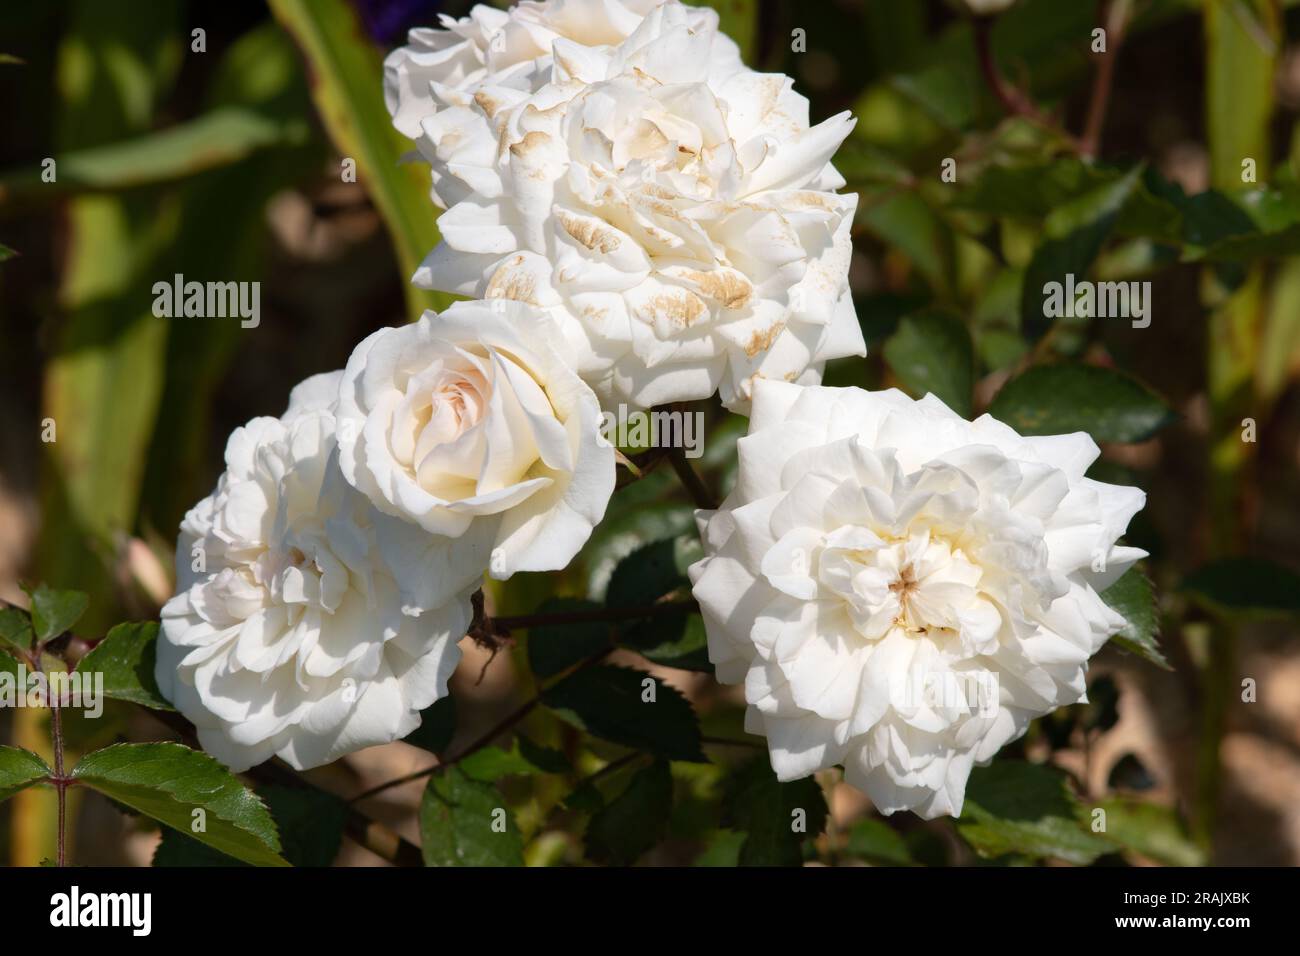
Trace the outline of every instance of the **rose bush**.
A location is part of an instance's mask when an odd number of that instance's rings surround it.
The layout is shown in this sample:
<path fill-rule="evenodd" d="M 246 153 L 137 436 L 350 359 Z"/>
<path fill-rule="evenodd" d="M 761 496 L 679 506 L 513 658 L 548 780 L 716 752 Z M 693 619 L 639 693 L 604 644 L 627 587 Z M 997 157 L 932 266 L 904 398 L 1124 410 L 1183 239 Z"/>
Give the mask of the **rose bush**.
<path fill-rule="evenodd" d="M 847 283 L 855 196 L 835 192 L 844 182 L 829 160 L 854 124 L 847 111 L 812 127 L 807 102 L 784 75 L 744 71 L 731 55 L 718 56 L 715 28 L 678 3 L 657 6 L 617 47 L 588 46 L 557 37 L 548 82 L 534 90 L 530 83 L 484 82 L 422 119 L 418 148 L 434 169 L 435 190 L 450 207 L 437 221 L 444 240 L 415 274 L 417 285 L 488 299 L 503 298 L 534 303 L 557 318 L 571 362 L 607 405 L 622 402 L 639 407 L 719 395 L 727 407 L 743 411 L 755 378 L 817 382 L 826 359 L 866 353 Z"/>
<path fill-rule="evenodd" d="M 484 567 L 445 539 L 436 543 L 419 529 L 385 517 L 345 482 L 337 466 L 334 408 L 342 372 L 309 378 L 294 389 L 286 413 L 279 418 L 257 418 L 232 433 L 225 452 L 226 469 L 213 493 L 190 510 L 182 524 L 176 552 L 177 594 L 164 606 L 155 673 L 160 691 L 195 725 L 202 747 L 233 769 L 242 770 L 277 755 L 299 769 L 318 766 L 360 748 L 401 738 L 420 724 L 419 712 L 446 694 L 447 680 L 461 657 L 457 644 L 470 622 L 470 598 Z M 401 595 L 393 559 L 408 549 L 413 538 L 427 554 L 440 546 L 447 557 L 423 570 L 430 580 L 418 606 Z"/>
<path fill-rule="evenodd" d="M 986 415 L 968 423 L 931 395 L 917 402 L 896 391 L 813 388 L 765 382 L 758 384 L 748 433 L 738 444 L 739 470 L 736 488 L 717 511 L 700 514 L 706 557 L 690 569 L 719 680 L 744 684 L 749 732 L 766 735 L 776 775 L 788 781 L 842 762 L 847 782 L 868 794 L 882 814 L 911 809 L 925 818 L 960 814 L 971 766 L 988 762 L 1003 745 L 1024 733 L 1031 719 L 1084 698 L 1087 661 L 1125 622 L 1097 594 L 1146 553 L 1116 542 L 1146 497 L 1139 489 L 1096 482 L 1083 474 L 1099 450 L 1085 433 L 1028 439 Z"/>
<path fill-rule="evenodd" d="M 1242 183 L 1221 122 L 1205 123 L 1215 189 L 1190 195 L 1161 154 L 1125 163 L 1140 116 L 1107 125 L 1120 48 L 1144 29 L 1189 18 L 1021 1 L 949 0 L 952 8 L 716 3 L 740 47 L 718 33 L 719 15 L 675 0 L 550 0 L 444 19 L 387 57 L 381 99 L 376 54 L 411 7 L 335 0 L 269 0 L 275 16 L 185 66 L 182 95 L 156 118 L 113 104 L 101 69 L 175 42 L 77 20 L 59 65 L 91 68 L 93 103 L 53 101 L 74 121 L 105 107 L 62 187 L 15 168 L 4 179 L 21 203 L 65 202 L 72 214 L 48 237 L 67 278 L 22 305 L 62 307 L 43 400 L 41 473 L 52 477 L 41 533 L 45 577 L 104 556 L 81 593 L 36 586 L 0 609 L 0 708 L 14 702 L 23 676 L 103 679 L 105 748 L 91 749 L 71 691 L 39 722 L 6 715 L 0 774 L 18 821 L 39 798 L 60 804 L 12 844 L 30 857 L 60 819 L 56 858 L 66 861 L 67 795 L 93 790 L 160 823 L 155 865 L 210 863 L 218 853 L 257 865 L 321 865 L 349 838 L 395 865 L 873 864 L 1197 863 L 1220 843 L 1218 751 L 1256 679 L 1234 661 L 1235 635 L 1294 609 L 1295 575 L 1251 552 L 1253 514 L 1279 516 L 1278 455 L 1248 466 L 1256 432 L 1284 435 L 1285 350 L 1234 348 L 1239 304 L 1286 302 L 1287 272 L 1259 265 L 1287 252 L 1293 218 L 1274 185 Z M 217 280 L 176 320 L 138 322 L 152 279 L 184 260 L 186 275 L 265 267 L 267 323 L 190 322 L 231 292 Z M 1149 687 L 1206 712 L 1189 754 L 1123 747 Z M 1218 41 L 1247 26 L 1205 7 L 1208 75 L 1230 76 L 1222 50 L 1269 77 L 1268 44 Z M 151 537 L 182 518 L 175 590 Z M 270 757 L 303 769 L 398 739 L 401 743 L 297 780 Z M 184 102 L 220 106 L 183 129 L 155 126 Z M 1178 287 L 1179 337 L 1163 340 L 1160 300 Z M 278 408 L 289 381 L 345 363 L 294 388 L 285 415 L 248 420 L 250 409 Z M 1087 295 L 1060 319 L 1049 289 L 1086 287 Z M 197 162 L 188 128 L 229 145 Z M 1075 85 L 1085 54 L 1096 74 L 1087 111 Z M 0 270 L 46 264 L 0 246 Z M 1195 786 L 1181 794 L 1168 768 L 1196 764 Z M 1277 344 L 1276 309 L 1263 310 L 1260 342 Z M 131 382 L 130 402 L 105 401 L 105 382 Z M 164 161 L 131 172 L 128 159 L 156 146 Z M 125 703 L 154 709 L 158 722 L 126 722 Z M 1199 294 L 1209 323 L 1201 337 L 1188 322 Z M 221 463 L 206 426 L 231 434 Z M 394 296 L 392 264 L 402 264 L 405 311 Z M 270 220 L 277 254 L 255 255 Z M 307 309 L 287 301 L 307 273 Z M 166 214 L 138 238 L 135 215 Z M 120 740 L 165 724 L 167 739 Z M 321 122 L 299 122 L 311 96 Z M 344 181 L 319 175 L 332 156 Z"/>

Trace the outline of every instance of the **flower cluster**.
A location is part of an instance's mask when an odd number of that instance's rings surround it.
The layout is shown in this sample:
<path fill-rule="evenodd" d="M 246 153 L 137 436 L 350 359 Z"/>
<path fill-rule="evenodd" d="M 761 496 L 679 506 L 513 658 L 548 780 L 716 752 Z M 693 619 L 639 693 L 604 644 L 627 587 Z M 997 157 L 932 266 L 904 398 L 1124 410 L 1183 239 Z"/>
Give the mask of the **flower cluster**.
<path fill-rule="evenodd" d="M 457 644 L 471 621 L 471 597 L 486 572 L 504 580 L 517 570 L 548 570 L 566 567 L 602 516 L 614 485 L 614 451 L 598 439 L 599 410 L 593 393 L 557 356 L 550 318 L 525 304 L 465 302 L 407 326 L 378 330 L 357 347 L 344 370 L 312 377 L 295 388 L 283 417 L 254 419 L 231 435 L 217 489 L 186 514 L 177 549 L 178 593 L 164 606 L 156 676 L 163 692 L 195 725 L 204 748 L 239 770 L 278 755 L 299 769 L 321 765 L 353 750 L 402 738 L 420 724 L 419 712 L 442 696 L 460 655 Z"/>
<path fill-rule="evenodd" d="M 1143 495 L 1084 477 L 1098 449 L 1085 435 L 1025 439 L 987 416 L 967 423 L 936 399 L 819 386 L 826 360 L 866 353 L 847 283 L 855 202 L 830 160 L 854 124 L 847 112 L 815 124 L 788 76 L 749 71 L 712 12 L 668 0 L 527 0 L 506 12 L 482 6 L 438 29 L 419 29 L 385 61 L 385 91 L 394 122 L 428 163 L 442 241 L 413 276 L 417 284 L 473 297 L 407 326 L 377 330 L 356 347 L 344 369 L 302 382 L 281 418 L 257 418 L 231 435 L 218 487 L 184 518 L 177 550 L 178 593 L 165 605 L 156 676 L 164 693 L 196 726 L 203 746 L 236 770 L 276 755 L 303 769 L 409 733 L 446 687 L 482 576 L 563 569 L 586 543 L 615 489 L 615 450 L 599 436 L 604 412 L 710 398 L 751 416 L 735 489 L 718 510 L 699 513 L 705 556 L 689 570 L 719 680 L 744 685 L 748 731 L 766 736 L 777 776 L 789 780 L 835 764 L 886 813 L 907 808 L 925 816 L 960 813 L 967 775 L 1042 713 L 1082 698 L 1087 660 L 1124 622 L 1097 594 L 1143 553 L 1116 543 Z"/>
<path fill-rule="evenodd" d="M 604 401 L 640 407 L 719 396 L 725 406 L 744 412 L 754 380 L 763 378 L 816 384 L 826 360 L 866 353 L 846 282 L 856 196 L 836 193 L 844 183 L 829 161 L 854 124 L 847 112 L 811 126 L 808 102 L 784 75 L 755 73 L 742 67 L 734 44 L 716 33 L 716 14 L 668 1 L 645 14 L 597 0 L 521 5 L 510 15 L 481 8 L 446 34 L 420 32 L 388 61 L 390 103 L 399 128 L 416 136 L 420 155 L 431 164 L 434 201 L 448 210 L 437 220 L 443 239 L 413 277 L 418 285 L 489 299 L 504 298 L 534 303 L 556 317 L 575 368 Z M 488 26 L 506 38 L 500 54 L 480 44 Z"/>

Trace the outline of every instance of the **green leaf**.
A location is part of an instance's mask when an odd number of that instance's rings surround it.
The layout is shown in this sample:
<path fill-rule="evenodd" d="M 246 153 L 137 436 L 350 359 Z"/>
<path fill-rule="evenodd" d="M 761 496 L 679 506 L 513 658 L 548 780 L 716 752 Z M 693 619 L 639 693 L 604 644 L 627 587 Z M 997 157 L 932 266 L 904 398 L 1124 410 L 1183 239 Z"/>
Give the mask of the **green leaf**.
<path fill-rule="evenodd" d="M 50 199 L 82 192 L 115 191 L 174 181 L 239 161 L 268 148 L 303 145 L 309 138 L 309 126 L 302 117 L 282 120 L 250 109 L 222 108 L 164 129 L 116 142 L 67 152 L 57 156 L 57 178 L 52 184 L 42 181 L 42 168 L 32 165 L 0 172 L 0 193 L 16 202 Z"/>
<path fill-rule="evenodd" d="M 603 665 L 581 669 L 542 693 L 542 702 L 568 722 L 598 737 L 635 749 L 647 751 L 668 759 L 704 762 L 697 718 L 688 701 L 675 689 L 643 672 L 626 668 Z M 653 681 L 654 701 L 643 700 L 645 681 Z"/>
<path fill-rule="evenodd" d="M 846 849 L 850 855 L 878 865 L 906 866 L 914 863 L 912 855 L 902 835 L 886 823 L 874 818 L 865 818 L 856 822 L 850 830 Z"/>
<path fill-rule="evenodd" d="M 422 799 L 419 816 L 424 861 L 429 866 L 523 866 L 522 838 L 506 807 L 503 797 L 493 784 L 471 779 L 454 766 L 445 772 L 431 777 Z"/>
<path fill-rule="evenodd" d="M 686 593 L 690 585 L 685 569 L 702 554 L 698 538 L 692 534 L 653 542 L 642 546 L 620 561 L 610 579 L 606 592 L 606 606 L 612 609 L 622 609 L 653 606 L 678 591 Z M 639 620 L 628 619 L 619 626 L 617 634 L 619 644 L 637 651 L 648 659 L 665 666 L 708 672 L 713 671 L 707 656 L 707 640 L 699 619 L 689 607 L 668 613 L 658 613 Z"/>
<path fill-rule="evenodd" d="M 620 561 L 610 577 L 605 596 L 605 607 L 619 609 L 649 606 L 688 583 L 683 568 L 690 561 L 678 556 L 686 550 L 687 545 L 680 538 L 669 538 L 644 544 Z"/>
<path fill-rule="evenodd" d="M 1274 232 L 1261 232 L 1231 236 L 1217 242 L 1204 252 L 1203 259 L 1207 262 L 1245 264 L 1261 259 L 1278 259 L 1293 256 L 1300 252 L 1300 224 L 1293 224 Z"/>
<path fill-rule="evenodd" d="M 421 712 L 421 725 L 404 738 L 404 742 L 423 749 L 435 755 L 444 753 L 453 738 L 456 727 L 456 709 L 453 696 L 449 694 L 438 700 Z"/>
<path fill-rule="evenodd" d="M 889 86 L 918 107 L 945 130 L 956 131 L 968 126 L 977 114 L 980 88 L 969 83 L 965 77 L 942 64 L 922 68 L 914 72 L 890 77 L 887 82 Z M 884 4 L 872 4 L 878 8 Z"/>
<path fill-rule="evenodd" d="M 825 825 L 828 811 L 823 793 L 815 778 L 809 777 L 786 783 L 778 781 L 766 757 L 762 755 L 746 765 L 730 779 L 724 804 L 723 826 L 748 834 L 739 854 L 738 864 L 744 866 L 799 866 L 802 862 L 802 842 L 821 833 Z"/>
<path fill-rule="evenodd" d="M 990 215 L 1040 223 L 1058 208 L 1082 199 L 1090 193 L 1119 184 L 1131 172 L 1099 166 L 1069 156 L 1047 162 L 1011 166 L 998 164 L 990 166 L 956 200 L 957 207 Z M 1114 225 L 1116 235 L 1151 238 L 1163 242 L 1177 242 L 1182 238 L 1183 214 L 1175 196 L 1162 194 L 1156 189 L 1169 187 L 1152 170 L 1144 169 L 1139 181 L 1134 183 Z"/>
<path fill-rule="evenodd" d="M 116 744 L 84 756 L 72 772 L 72 779 L 211 847 L 253 865 L 285 866 L 287 862 L 280 854 L 280 843 L 272 817 L 259 797 L 212 757 L 176 743 Z M 204 819 L 206 831 L 195 832 L 193 823 Z"/>
<path fill-rule="evenodd" d="M 992 370 L 1015 366 L 1029 349 L 1020 333 L 1020 303 L 1023 271 L 1008 268 L 1001 270 L 985 285 L 972 315 L 972 327 L 979 358 L 984 368 Z"/>
<path fill-rule="evenodd" d="M 630 507 L 621 507 L 629 494 L 639 492 L 639 486 L 656 478 L 655 474 L 615 494 L 605 518 L 597 528 L 581 553 L 586 575 L 588 598 L 602 602 L 612 573 L 620 561 L 647 543 L 676 537 L 694 531 L 694 507 L 683 503 L 671 502 L 648 504 L 638 501 Z"/>
<path fill-rule="evenodd" d="M 313 787 L 264 786 L 257 791 L 264 800 L 276 824 L 283 848 L 282 855 L 295 867 L 327 867 L 336 859 L 341 843 L 347 816 L 347 804 L 338 797 Z M 152 863 L 154 867 L 245 866 L 241 862 L 170 828 L 164 828 L 161 842 L 155 851 Z"/>
<path fill-rule="evenodd" d="M 421 261 L 437 243 L 436 214 L 429 202 L 429 172 L 423 165 L 400 163 L 412 144 L 393 128 L 382 95 L 382 54 L 369 42 L 351 6 L 344 0 L 270 0 L 271 11 L 302 49 L 312 81 L 312 95 L 323 122 L 341 155 L 355 159 L 358 171 L 390 232 L 405 279 L 409 280 Z M 452 301 L 453 296 L 419 290 L 406 281 L 402 282 L 413 321 L 425 307 L 439 310 Z"/>
<path fill-rule="evenodd" d="M 991 403 L 988 412 L 1024 435 L 1047 435 L 1086 431 L 1098 442 L 1137 442 L 1146 440 L 1176 418 L 1161 399 L 1133 379 L 1112 369 L 1076 364 L 1035 366 L 1006 384 Z"/>
<path fill-rule="evenodd" d="M 534 674 L 541 678 L 553 676 L 594 655 L 610 644 L 610 624 L 603 622 L 595 621 L 533 627 L 528 631 L 527 650 L 529 664 Z M 601 610 L 601 604 L 576 598 L 559 597 L 548 599 L 535 610 L 539 614 L 560 614 Z"/>
<path fill-rule="evenodd" d="M 1125 797 L 1109 797 L 1097 805 L 1106 811 L 1106 836 L 1123 847 L 1162 864 L 1174 866 L 1205 866 L 1205 854 L 1191 839 L 1187 829 L 1174 809 Z"/>
<path fill-rule="evenodd" d="M 1110 841 L 1089 831 L 1083 821 L 1084 811 L 1071 791 L 1064 774 L 1050 767 L 1013 760 L 1005 760 L 972 770 L 967 786 L 964 811 L 957 825 L 960 833 L 983 858 L 995 858 L 1017 855 L 1038 859 L 1050 857 L 1077 864 L 1087 864 L 1116 848 Z"/>
<path fill-rule="evenodd" d="M 680 613 L 685 619 L 685 626 L 679 633 L 673 627 L 666 628 L 666 634 L 651 645 L 648 630 L 646 639 L 647 643 L 636 647 L 636 652 L 653 663 L 670 668 L 713 674 L 714 668 L 708 656 L 707 635 L 702 619 L 697 613 L 684 611 Z M 678 615 L 663 615 L 658 620 L 675 617 Z"/>
<path fill-rule="evenodd" d="M 907 257 L 935 291 L 945 292 L 953 288 L 955 272 L 955 242 L 953 229 L 926 200 L 914 191 L 899 191 L 896 186 L 887 185 L 863 190 L 857 215 L 859 221 L 883 241 L 895 247 Z"/>
<path fill-rule="evenodd" d="M 585 840 L 587 856 L 595 862 L 623 866 L 630 865 L 658 842 L 667 824 L 672 807 L 673 783 L 668 762 L 658 760 L 649 766 L 637 772 L 621 794 L 593 815 L 586 829 Z"/>
<path fill-rule="evenodd" d="M 604 805 L 604 798 L 596 785 L 587 779 L 579 783 L 561 802 L 563 807 L 567 810 L 582 814 L 593 814 L 599 811 Z"/>
<path fill-rule="evenodd" d="M 567 773 L 572 769 L 568 759 L 561 750 L 537 744 L 525 736 L 520 735 L 515 738 L 515 745 L 522 758 L 528 762 L 535 771 L 546 773 Z"/>
<path fill-rule="evenodd" d="M 1300 615 L 1300 575 L 1280 564 L 1262 558 L 1244 557 L 1224 559 L 1205 565 L 1184 578 L 1183 589 L 1201 604 L 1221 614 L 1263 617 Z"/>
<path fill-rule="evenodd" d="M 31 649 L 34 636 L 31 618 L 28 612 L 16 607 L 2 607 L 0 611 L 0 640 L 24 651 Z"/>
<path fill-rule="evenodd" d="M 740 854 L 748 837 L 746 833 L 727 829 L 718 829 L 711 832 L 703 848 L 691 865 L 698 867 L 718 867 L 733 868 L 739 865 Z"/>
<path fill-rule="evenodd" d="M 1046 219 L 1044 240 L 1035 252 L 1026 271 L 1021 300 L 1022 326 L 1031 339 L 1039 339 L 1056 319 L 1045 315 L 1045 287 L 1050 283 L 1066 284 L 1068 276 L 1073 276 L 1076 283 L 1084 279 L 1115 225 L 1122 209 L 1132 195 L 1143 170 L 1138 166 L 1123 176 L 1053 210 Z M 1063 303 L 1067 310 L 1071 304 Z"/>
<path fill-rule="evenodd" d="M 17 251 L 6 245 L 0 243 L 0 262 L 7 261 L 19 255 Z"/>
<path fill-rule="evenodd" d="M 18 686 L 17 683 L 18 673 L 20 665 L 18 659 L 10 654 L 0 645 L 0 674 L 9 674 L 15 681 L 15 690 Z"/>
<path fill-rule="evenodd" d="M 260 792 L 271 811 L 279 832 L 284 857 L 296 867 L 328 867 L 338 855 L 348 814 L 347 804 L 337 796 L 313 787 L 295 787 L 265 786 Z"/>
<path fill-rule="evenodd" d="M 249 865 L 201 843 L 169 827 L 163 827 L 161 838 L 153 854 L 151 865 L 156 868 L 243 868 Z"/>
<path fill-rule="evenodd" d="M 1234 0 L 1230 3 L 1208 3 L 1203 6 L 1205 79 L 1204 88 L 1211 184 L 1222 189 L 1240 188 L 1243 158 L 1252 157 L 1258 162 L 1258 175 L 1262 180 L 1269 175 L 1268 165 L 1273 154 L 1271 141 L 1278 53 L 1284 42 L 1281 26 L 1281 5 L 1264 0 Z"/>
<path fill-rule="evenodd" d="M 500 747 L 490 746 L 482 749 L 460 761 L 456 766 L 468 777 L 479 782 L 494 782 L 504 776 L 526 774 L 531 773 L 536 769 L 514 749 L 508 751 Z"/>
<path fill-rule="evenodd" d="M 0 745 L 0 801 L 6 800 L 18 792 L 47 778 L 53 772 L 38 755 L 21 748 Z"/>
<path fill-rule="evenodd" d="M 1154 193 L 1177 208 L 1182 217 L 1182 241 L 1192 247 L 1212 247 L 1224 240 L 1257 232 L 1258 228 L 1248 213 L 1222 192 L 1211 190 L 1188 196 L 1180 185 L 1167 181 L 1148 169 L 1146 181 Z"/>
<path fill-rule="evenodd" d="M 916 396 L 932 393 L 963 418 L 970 418 L 972 411 L 972 392 L 974 381 L 974 352 L 970 332 L 960 320 L 940 312 L 922 312 L 904 318 L 895 333 L 885 343 L 884 356 L 894 373 L 910 393 Z"/>
<path fill-rule="evenodd" d="M 159 627 L 156 621 L 118 624 L 77 665 L 78 672 L 84 674 L 102 673 L 104 677 L 104 694 L 109 697 L 138 704 L 152 709 L 170 711 L 174 709 L 161 694 L 155 679 L 156 643 Z"/>
<path fill-rule="evenodd" d="M 43 643 L 68 631 L 84 614 L 88 605 L 88 596 L 81 591 L 51 589 L 42 584 L 30 591 L 32 623 L 36 640 Z"/>
<path fill-rule="evenodd" d="M 1100 594 L 1105 603 L 1125 618 L 1127 625 L 1110 638 L 1114 643 L 1156 665 L 1167 670 L 1173 670 L 1158 644 L 1159 612 L 1152 585 L 1148 577 L 1136 567 L 1132 567 Z"/>
<path fill-rule="evenodd" d="M 493 782 L 507 775 L 531 775 L 541 773 L 565 773 L 571 768 L 560 751 L 538 745 L 524 737 L 517 737 L 509 750 L 494 746 L 485 747 L 458 762 L 457 766 L 467 776 L 480 782 Z"/>

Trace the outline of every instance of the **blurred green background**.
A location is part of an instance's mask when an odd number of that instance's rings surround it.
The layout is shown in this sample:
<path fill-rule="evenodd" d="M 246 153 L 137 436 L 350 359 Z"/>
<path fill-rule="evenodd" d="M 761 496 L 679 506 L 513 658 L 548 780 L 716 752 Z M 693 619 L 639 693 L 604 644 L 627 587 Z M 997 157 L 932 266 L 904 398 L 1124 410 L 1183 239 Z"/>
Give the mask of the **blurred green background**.
<path fill-rule="evenodd" d="M 1160 811 L 1146 825 L 1158 838 L 1128 861 L 1300 863 L 1300 643 L 1294 622 L 1300 535 L 1300 136 L 1300 4 L 1270 0 L 1025 0 L 991 26 L 991 51 L 1006 81 L 1033 97 L 1042 115 L 1009 117 L 982 75 L 973 25 L 940 0 L 717 0 L 724 24 L 754 68 L 791 73 L 817 120 L 851 108 L 860 121 L 835 163 L 860 197 L 851 281 L 870 356 L 832 366 L 827 382 L 936 392 L 964 413 L 982 413 L 1012 375 L 1064 360 L 1120 370 L 1146 387 L 1133 401 L 1134 427 L 1095 431 L 1106 452 L 1096 476 L 1143 486 L 1150 501 L 1127 538 L 1150 551 L 1171 672 L 1108 648 L 1097 662 L 1095 702 L 1048 718 L 1018 747 L 1067 769 L 1094 798 L 1140 794 Z M 292 383 L 340 365 L 363 335 L 446 301 L 404 281 L 437 237 L 423 166 L 397 164 L 412 145 L 391 129 L 382 102 L 380 61 L 410 27 L 469 10 L 458 0 L 274 0 L 270 2 L 13 0 L 0 11 L 0 296 L 0 598 L 23 601 L 19 582 L 41 580 L 92 594 L 82 629 L 92 638 L 122 619 L 150 617 L 168 592 L 172 541 L 182 513 L 212 487 L 228 432 L 254 415 L 281 413 Z M 634 544 L 687 532 L 690 508 L 670 482 L 646 482 L 615 500 L 608 525 L 562 582 L 526 579 L 496 600 L 524 611 L 557 588 L 582 596 Z M 1149 329 L 1114 320 L 1064 320 L 1047 329 L 1026 310 L 1026 290 L 1065 261 L 1097 278 L 1151 280 L 1154 306 Z M 178 273 L 193 281 L 261 281 L 261 321 L 154 318 L 152 286 Z M 47 854 L 51 800 L 32 790 L 0 807 L 0 858 L 30 865 Z M 150 838 L 102 807 L 85 806 L 76 843 L 85 862 L 147 861 Z M 1091 30 L 1109 21 L 1115 79 L 1093 167 L 1075 155 L 1095 96 Z M 517 695 L 528 677 L 504 660 L 482 684 L 457 690 L 481 726 Z M 687 674 L 680 685 L 712 723 L 737 728 L 738 703 L 704 678 Z M 972 854 L 941 827 L 890 821 L 937 862 L 970 862 Z M 717 416 L 705 463 L 715 486 L 726 484 L 738 422 Z M 0 713 L 0 737 L 40 750 L 46 737 L 40 713 Z M 160 729 L 126 711 L 83 731 L 83 744 Z M 686 818 L 663 862 L 690 862 L 713 844 Z M 843 836 L 867 816 L 862 803 L 832 787 L 831 818 Z M 384 778 L 386 766 L 362 762 L 343 769 L 348 785 Z M 1212 561 L 1245 558 L 1216 579 L 1190 578 Z M 1261 683 L 1257 702 L 1239 701 L 1243 676 Z M 853 858 L 834 836 L 819 859 Z M 1242 157 L 1256 160 L 1257 182 L 1242 182 Z M 342 158 L 356 159 L 358 182 L 340 177 Z M 384 810 L 399 824 L 411 811 L 399 801 Z M 45 159 L 55 159 L 55 181 L 41 178 Z M 1245 418 L 1255 422 L 1254 442 L 1241 440 Z M 939 174 L 955 158 L 956 182 Z"/>

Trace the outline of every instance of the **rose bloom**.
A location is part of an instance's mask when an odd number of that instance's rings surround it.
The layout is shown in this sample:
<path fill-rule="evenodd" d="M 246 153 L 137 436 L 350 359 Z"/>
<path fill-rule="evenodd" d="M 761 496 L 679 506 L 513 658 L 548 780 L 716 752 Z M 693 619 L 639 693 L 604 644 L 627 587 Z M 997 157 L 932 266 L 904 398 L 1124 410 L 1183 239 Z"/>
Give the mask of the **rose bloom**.
<path fill-rule="evenodd" d="M 155 677 L 164 696 L 195 725 L 202 747 L 237 772 L 279 755 L 298 770 L 317 766 L 364 747 L 400 739 L 420 725 L 419 712 L 447 693 L 448 678 L 461 657 L 457 644 L 471 620 L 470 599 L 488 557 L 452 541 L 440 541 L 441 559 L 425 570 L 432 581 L 417 601 L 401 591 L 390 558 L 410 547 L 403 539 L 418 538 L 425 551 L 435 550 L 428 534 L 383 515 L 344 481 L 337 464 L 333 413 L 341 372 L 310 377 L 293 390 L 287 412 L 280 418 L 258 417 L 232 433 L 225 452 L 226 469 L 212 494 L 192 508 L 183 520 L 176 553 L 178 592 L 163 608 Z"/>
<path fill-rule="evenodd" d="M 816 383 L 827 359 L 866 353 L 847 283 L 856 196 L 834 192 L 845 183 L 829 160 L 854 124 L 847 112 L 810 127 L 808 100 L 794 92 L 788 76 L 747 71 L 717 56 L 713 19 L 701 27 L 691 9 L 669 2 L 653 10 L 621 44 L 609 48 L 554 39 L 550 82 L 533 92 L 527 84 L 483 83 L 471 94 L 447 95 L 447 107 L 423 118 L 417 146 L 434 169 L 435 191 L 451 205 L 438 221 L 443 241 L 416 271 L 415 284 L 487 299 L 507 298 L 539 305 L 558 319 L 567 358 L 608 407 L 620 402 L 640 408 L 719 395 L 727 407 L 744 411 L 755 378 Z"/>
<path fill-rule="evenodd" d="M 622 43 L 641 23 L 645 16 L 666 0 L 552 0 L 540 3 L 527 0 L 505 11 L 481 4 L 474 6 L 467 17 L 457 19 L 441 13 L 438 18 L 444 29 L 419 28 L 409 31 L 408 45 L 390 53 L 384 63 L 384 95 L 396 129 L 412 139 L 420 137 L 423 121 L 440 110 L 469 103 L 481 89 L 505 86 L 531 94 L 552 78 L 552 45 L 557 39 L 586 47 L 605 48 Z M 709 57 L 712 72 L 722 75 L 743 69 L 738 46 L 716 30 L 719 15 L 711 8 L 683 6 L 685 21 L 696 31 L 714 31 Z M 447 163 L 433 157 L 433 199 L 441 209 L 472 194 Z"/>
<path fill-rule="evenodd" d="M 766 736 L 776 776 L 787 781 L 842 763 L 846 781 L 867 794 L 883 814 L 909 809 L 926 818 L 960 814 L 969 771 L 1024 732 L 1031 719 L 1085 698 L 1086 662 L 1125 622 L 1098 594 L 1146 552 L 1115 543 L 1145 499 L 1139 489 L 1102 483 L 1083 476 L 1099 449 L 1085 433 L 1025 438 L 987 415 L 968 423 L 932 396 L 915 402 L 896 390 L 879 392 L 759 382 L 747 437 L 740 439 L 738 484 L 718 511 L 699 513 L 706 556 L 689 570 L 719 681 L 744 684 L 747 731 Z"/>
<path fill-rule="evenodd" d="M 428 312 L 415 324 L 378 330 L 356 347 L 343 373 L 338 410 L 339 460 L 345 478 L 384 512 L 436 535 L 472 542 L 475 549 L 490 551 L 490 574 L 503 580 L 515 572 L 564 569 L 602 517 L 615 483 L 615 450 L 599 435 L 600 413 L 595 396 L 564 362 L 552 342 L 559 337 L 547 314 L 519 302 L 457 302 L 440 315 Z M 418 541 L 402 538 L 401 547 L 413 546 L 399 563 L 399 580 L 416 594 L 427 582 L 429 561 Z"/>

